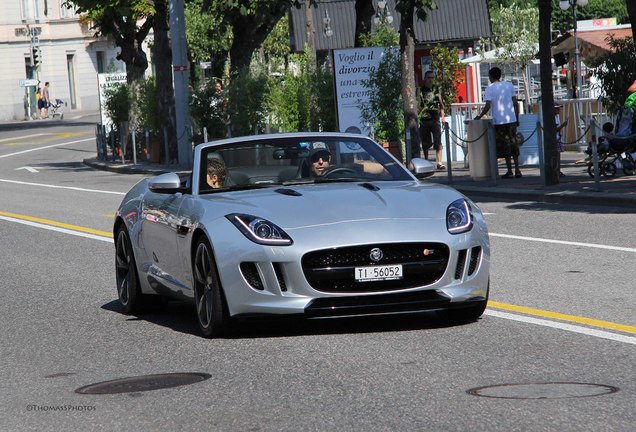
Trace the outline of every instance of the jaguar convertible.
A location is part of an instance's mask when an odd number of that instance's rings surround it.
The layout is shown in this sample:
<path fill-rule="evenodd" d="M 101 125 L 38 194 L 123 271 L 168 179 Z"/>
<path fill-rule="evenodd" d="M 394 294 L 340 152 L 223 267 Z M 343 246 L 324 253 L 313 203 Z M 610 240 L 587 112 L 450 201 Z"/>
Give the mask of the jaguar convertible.
<path fill-rule="evenodd" d="M 140 181 L 126 194 L 115 216 L 114 233 L 116 256 L 116 281 L 119 300 L 125 313 L 134 314 L 158 296 L 192 302 L 199 327 L 205 337 L 223 336 L 236 318 L 291 315 L 308 318 L 378 314 L 390 319 L 391 314 L 436 311 L 447 320 L 475 320 L 483 314 L 488 300 L 490 250 L 488 233 L 483 215 L 475 204 L 453 188 L 421 180 L 435 172 L 431 162 L 414 158 L 408 169 L 372 139 L 356 134 L 328 133 L 291 133 L 225 139 L 195 146 L 192 172 L 168 173 Z"/>

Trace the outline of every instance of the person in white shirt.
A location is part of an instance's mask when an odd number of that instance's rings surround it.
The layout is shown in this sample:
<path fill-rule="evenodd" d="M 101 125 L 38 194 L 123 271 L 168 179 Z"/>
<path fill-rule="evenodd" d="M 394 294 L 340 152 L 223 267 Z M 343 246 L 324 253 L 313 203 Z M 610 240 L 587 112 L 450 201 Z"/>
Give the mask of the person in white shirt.
<path fill-rule="evenodd" d="M 519 179 L 522 175 L 519 166 L 519 149 L 516 138 L 519 121 L 519 110 L 514 88 L 511 82 L 501 81 L 502 71 L 499 67 L 492 67 L 489 72 L 489 79 L 491 83 L 487 88 L 485 94 L 486 103 L 480 114 L 474 118 L 479 119 L 492 110 L 492 119 L 495 129 L 497 153 L 497 157 L 504 157 L 506 162 L 507 172 L 500 178 L 507 179 L 515 177 Z M 515 169 L 514 175 L 512 169 L 512 161 L 514 161 Z"/>

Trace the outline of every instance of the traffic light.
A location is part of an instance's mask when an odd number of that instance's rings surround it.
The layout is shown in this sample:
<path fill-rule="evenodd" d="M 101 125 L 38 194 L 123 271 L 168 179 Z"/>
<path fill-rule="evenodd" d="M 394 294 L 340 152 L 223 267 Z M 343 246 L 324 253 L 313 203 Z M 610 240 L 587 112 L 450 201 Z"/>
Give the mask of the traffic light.
<path fill-rule="evenodd" d="M 40 65 L 41 61 L 41 51 L 39 47 L 34 47 L 32 48 L 33 66 L 37 68 Z"/>

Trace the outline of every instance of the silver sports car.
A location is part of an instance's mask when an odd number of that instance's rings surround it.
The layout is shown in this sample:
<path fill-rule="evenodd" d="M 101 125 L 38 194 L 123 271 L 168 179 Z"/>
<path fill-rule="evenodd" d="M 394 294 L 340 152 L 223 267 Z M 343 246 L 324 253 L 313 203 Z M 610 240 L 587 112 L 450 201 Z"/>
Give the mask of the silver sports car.
<path fill-rule="evenodd" d="M 234 138 L 197 145 L 194 151 L 193 172 L 165 174 L 141 181 L 128 192 L 117 211 L 114 229 L 116 252 L 116 279 L 119 299 L 125 313 L 135 313 L 154 296 L 165 296 L 193 302 L 201 332 L 208 337 L 223 335 L 233 318 L 269 315 L 297 315 L 311 318 L 371 314 L 403 313 L 435 310 L 448 318 L 474 320 L 484 313 L 489 293 L 489 238 L 483 215 L 475 204 L 452 188 L 418 180 L 433 173 L 432 163 L 414 158 L 409 170 L 371 139 L 360 135 L 331 133 L 293 133 Z"/>

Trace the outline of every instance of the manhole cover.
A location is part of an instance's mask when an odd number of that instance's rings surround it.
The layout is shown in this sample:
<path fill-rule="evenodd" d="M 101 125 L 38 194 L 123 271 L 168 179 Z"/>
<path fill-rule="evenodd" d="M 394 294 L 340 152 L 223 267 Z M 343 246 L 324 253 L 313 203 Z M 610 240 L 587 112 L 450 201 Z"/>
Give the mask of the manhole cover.
<path fill-rule="evenodd" d="M 137 392 L 141 392 L 192 384 L 209 379 L 211 375 L 203 373 L 171 373 L 167 374 L 157 374 L 122 378 L 88 385 L 75 390 L 76 393 L 85 394 L 113 394 Z"/>
<path fill-rule="evenodd" d="M 506 384 L 480 387 L 468 390 L 467 393 L 471 395 L 494 398 L 517 399 L 554 399 L 584 397 L 598 396 L 616 392 L 620 389 L 616 387 L 606 385 L 585 383 L 548 382 L 546 383 Z"/>

